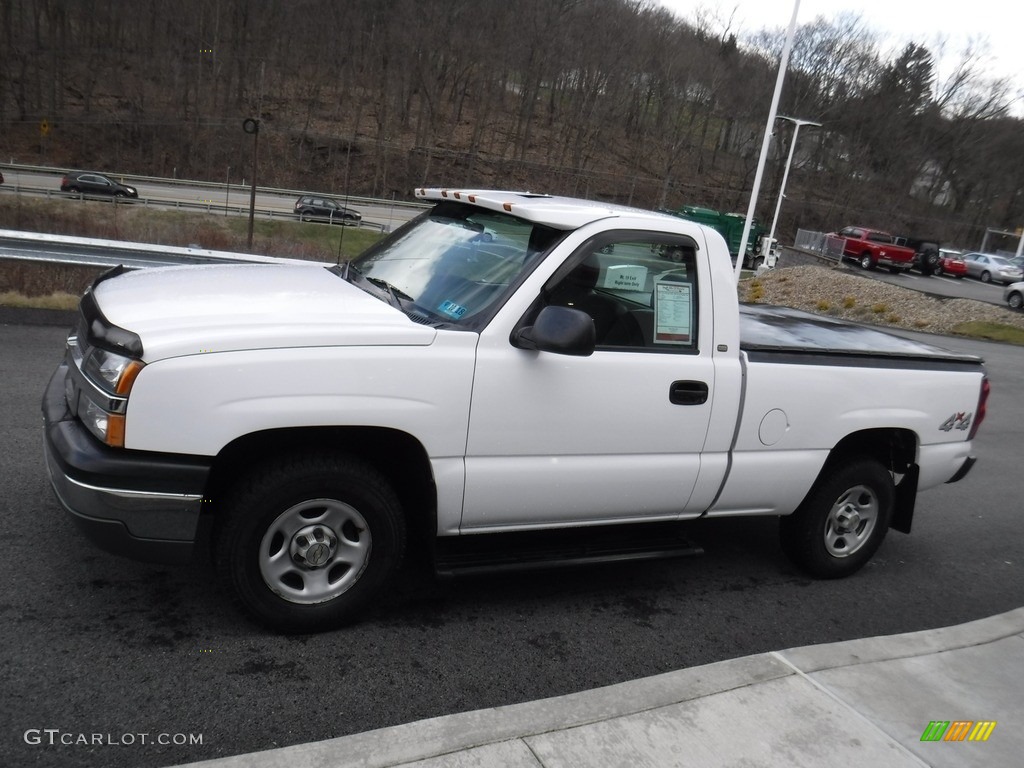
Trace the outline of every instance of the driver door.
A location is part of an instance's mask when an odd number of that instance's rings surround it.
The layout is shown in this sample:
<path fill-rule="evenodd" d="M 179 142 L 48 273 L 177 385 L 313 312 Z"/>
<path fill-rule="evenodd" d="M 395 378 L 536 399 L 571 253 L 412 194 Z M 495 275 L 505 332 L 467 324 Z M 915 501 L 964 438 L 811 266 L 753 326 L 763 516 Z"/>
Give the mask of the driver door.
<path fill-rule="evenodd" d="M 715 371 L 710 349 L 701 347 L 701 322 L 710 322 L 710 300 L 702 318 L 694 242 L 683 237 L 668 243 L 665 236 L 623 233 L 602 235 L 584 244 L 553 277 L 521 324 L 530 324 L 542 307 L 554 303 L 586 311 L 594 320 L 598 346 L 591 356 L 579 357 L 520 349 L 511 343 L 508 329 L 486 328 L 480 338 L 469 425 L 462 531 L 495 531 L 577 524 L 670 519 L 699 515 L 704 509 L 686 510 L 700 467 L 710 416 Z"/>

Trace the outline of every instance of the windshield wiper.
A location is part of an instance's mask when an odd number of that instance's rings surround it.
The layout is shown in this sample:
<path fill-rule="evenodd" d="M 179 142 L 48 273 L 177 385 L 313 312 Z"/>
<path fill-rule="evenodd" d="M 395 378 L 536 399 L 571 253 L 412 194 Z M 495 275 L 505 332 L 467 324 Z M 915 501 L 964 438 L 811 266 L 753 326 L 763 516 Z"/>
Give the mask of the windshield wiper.
<path fill-rule="evenodd" d="M 437 314 L 418 305 L 413 297 L 384 280 L 380 278 L 365 276 L 357 268 L 351 267 L 349 261 L 344 265 L 333 265 L 327 269 L 331 272 L 371 293 L 376 293 L 381 290 L 385 292 L 389 304 L 397 308 L 411 318 L 418 322 L 437 327 L 446 327 L 452 325 L 446 319 L 440 318 Z M 367 282 L 378 291 L 369 291 L 366 286 Z"/>
<path fill-rule="evenodd" d="M 392 305 L 404 311 L 403 300 L 411 302 L 415 300 L 412 297 L 381 278 L 363 276 L 363 278 L 379 288 L 384 289 Z"/>
<path fill-rule="evenodd" d="M 351 266 L 351 262 L 347 261 L 342 265 L 333 265 L 328 267 L 328 271 L 353 284 L 358 285 L 366 290 L 365 283 L 369 283 L 377 289 L 383 289 L 387 297 L 389 304 L 403 310 L 402 299 L 413 301 L 412 297 L 409 296 L 382 279 L 363 275 L 359 270 Z"/>

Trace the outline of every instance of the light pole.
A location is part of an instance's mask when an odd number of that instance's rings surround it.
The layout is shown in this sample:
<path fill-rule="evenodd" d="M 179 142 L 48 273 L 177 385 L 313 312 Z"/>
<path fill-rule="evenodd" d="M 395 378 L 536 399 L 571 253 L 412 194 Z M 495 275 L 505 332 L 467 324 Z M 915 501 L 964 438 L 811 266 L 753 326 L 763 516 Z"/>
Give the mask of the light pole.
<path fill-rule="evenodd" d="M 822 123 L 780 115 L 775 119 L 790 121 L 795 125 L 789 152 L 780 189 L 777 203 L 769 235 L 769 249 L 774 241 L 774 235 L 779 217 L 782 203 L 784 198 L 784 194 L 799 132 L 801 126 L 807 125 L 809 126 L 820 127 Z"/>
<path fill-rule="evenodd" d="M 794 0 L 794 6 L 781 57 L 774 91 L 766 122 L 759 159 L 738 252 L 734 267 L 736 283 L 739 282 L 756 207 L 763 173 L 778 106 L 787 68 L 799 10 L 800 0 Z"/>

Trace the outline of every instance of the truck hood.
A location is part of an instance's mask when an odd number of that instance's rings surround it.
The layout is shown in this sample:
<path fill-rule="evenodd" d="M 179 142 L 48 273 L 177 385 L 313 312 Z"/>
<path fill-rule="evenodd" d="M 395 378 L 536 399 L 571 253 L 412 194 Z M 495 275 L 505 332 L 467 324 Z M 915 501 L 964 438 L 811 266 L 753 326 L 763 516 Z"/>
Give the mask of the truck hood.
<path fill-rule="evenodd" d="M 141 337 L 146 362 L 189 354 L 269 348 L 368 345 L 429 345 L 436 335 L 434 329 L 411 321 L 404 313 L 335 275 L 322 265 L 298 265 L 246 264 L 152 268 L 131 272 L 97 283 L 92 292 L 106 320 Z"/>

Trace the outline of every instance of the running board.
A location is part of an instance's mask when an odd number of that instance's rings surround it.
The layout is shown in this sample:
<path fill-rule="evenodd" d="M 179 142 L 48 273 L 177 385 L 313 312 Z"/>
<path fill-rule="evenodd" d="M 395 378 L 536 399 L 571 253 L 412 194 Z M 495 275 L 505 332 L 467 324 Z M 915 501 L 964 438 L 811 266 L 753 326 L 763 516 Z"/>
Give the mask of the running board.
<path fill-rule="evenodd" d="M 573 528 L 522 533 L 474 534 L 437 538 L 435 545 L 435 571 L 439 577 L 450 578 L 458 576 L 547 569 L 703 555 L 703 549 L 683 537 L 680 523 L 653 523 L 647 524 Z"/>

